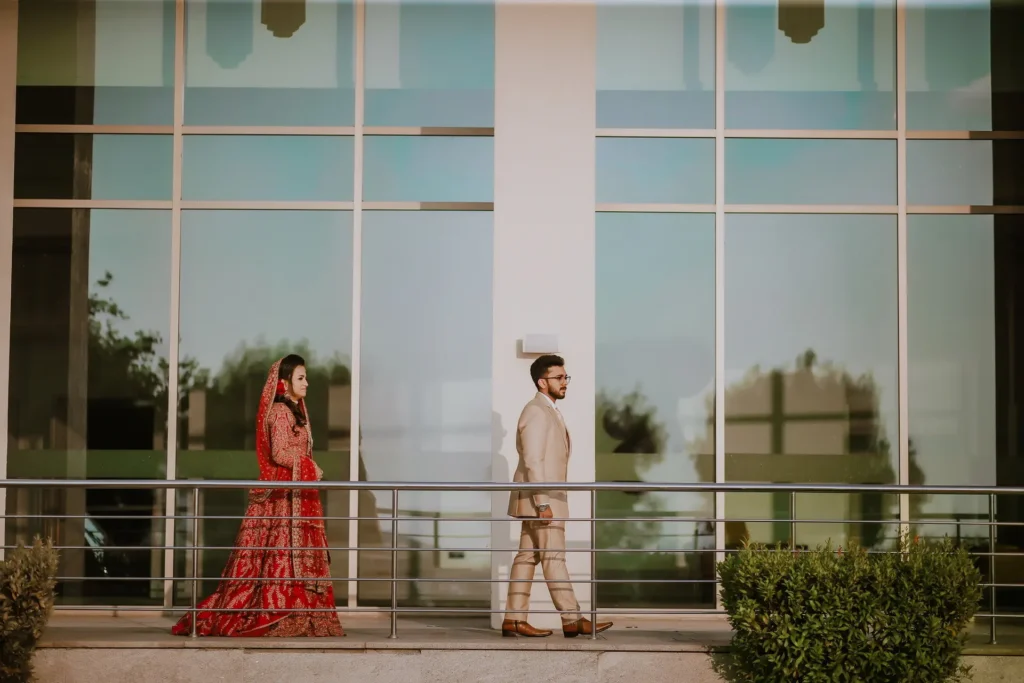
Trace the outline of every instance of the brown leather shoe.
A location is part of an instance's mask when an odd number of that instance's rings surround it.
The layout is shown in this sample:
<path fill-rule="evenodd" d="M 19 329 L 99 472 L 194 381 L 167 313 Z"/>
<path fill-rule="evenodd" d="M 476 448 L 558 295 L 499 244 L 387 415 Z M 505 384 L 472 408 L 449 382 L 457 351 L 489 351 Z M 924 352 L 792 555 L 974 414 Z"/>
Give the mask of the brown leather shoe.
<path fill-rule="evenodd" d="M 577 621 L 563 624 L 563 633 L 566 638 L 573 638 L 580 635 L 591 636 L 595 631 L 595 627 L 587 618 L 582 618 Z M 596 633 L 602 633 L 613 626 L 613 622 L 598 622 L 596 625 Z"/>
<path fill-rule="evenodd" d="M 534 628 L 528 622 L 511 620 L 505 619 L 502 624 L 502 637 L 546 637 L 552 635 L 552 631 L 548 630 Z"/>

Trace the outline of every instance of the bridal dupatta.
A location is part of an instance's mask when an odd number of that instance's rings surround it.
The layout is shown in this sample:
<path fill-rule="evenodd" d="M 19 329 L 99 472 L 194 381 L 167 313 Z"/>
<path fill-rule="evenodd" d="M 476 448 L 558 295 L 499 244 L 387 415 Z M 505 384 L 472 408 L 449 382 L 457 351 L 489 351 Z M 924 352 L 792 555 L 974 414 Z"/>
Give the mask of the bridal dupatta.
<path fill-rule="evenodd" d="M 198 605 L 197 634 L 203 636 L 344 636 L 336 611 L 322 507 L 317 489 L 251 489 L 247 510 L 217 590 Z M 275 400 L 280 364 L 279 360 L 270 369 L 261 397 L 256 420 L 256 446 L 261 481 L 318 481 L 321 472 L 312 459 L 312 438 L 304 400 L 298 404 L 308 423 L 301 428 L 287 406 Z M 187 614 L 171 630 L 176 635 L 190 634 L 192 614 Z"/>

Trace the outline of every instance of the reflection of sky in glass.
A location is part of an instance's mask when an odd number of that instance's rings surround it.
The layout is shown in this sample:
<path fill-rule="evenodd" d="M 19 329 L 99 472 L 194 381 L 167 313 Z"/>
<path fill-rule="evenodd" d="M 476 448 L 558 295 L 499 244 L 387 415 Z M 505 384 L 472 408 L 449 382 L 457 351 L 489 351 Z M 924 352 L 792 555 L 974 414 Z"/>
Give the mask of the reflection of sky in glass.
<path fill-rule="evenodd" d="M 307 341 L 319 360 L 338 355 L 351 358 L 351 214 L 347 212 L 312 211 L 182 211 L 180 311 L 181 357 L 196 357 L 202 366 L 217 372 L 226 356 L 243 344 Z"/>
<path fill-rule="evenodd" d="M 742 128 L 894 129 L 895 25 L 892 0 L 850 0 L 826 3 L 824 27 L 807 43 L 795 43 L 780 30 L 776 2 L 753 0 L 731 4 L 727 12 L 727 126 Z M 258 0 L 192 0 L 188 1 L 186 123 L 218 125 L 347 125 L 354 121 L 354 27 L 351 1 L 308 0 L 304 24 L 290 38 L 275 38 L 262 23 Z M 493 125 L 494 9 L 491 3 L 370 2 L 367 9 L 367 123 L 371 125 Z M 714 11 L 709 0 L 674 0 L 647 4 L 598 3 L 598 125 L 605 127 L 714 127 Z M 95 71 L 77 68 L 75 17 L 59 4 L 20 3 L 18 85 L 97 85 L 94 123 L 171 124 L 173 108 L 174 3 L 166 0 L 97 1 Z M 907 3 L 908 126 L 912 129 L 991 129 L 990 13 L 988 0 L 932 0 Z"/>
<path fill-rule="evenodd" d="M 715 200 L 714 139 L 598 138 L 597 143 L 597 201 L 603 203 L 694 203 L 713 204 Z"/>
<path fill-rule="evenodd" d="M 993 201 L 993 142 L 982 140 L 956 140 L 950 141 L 912 140 L 907 142 L 908 186 L 908 203 L 913 204 L 952 205 L 991 205 Z M 1012 144 L 1019 152 L 1024 152 L 1024 144 L 1014 141 L 999 141 L 999 145 Z"/>
<path fill-rule="evenodd" d="M 251 136 L 185 136 L 183 153 L 182 194 L 184 199 L 203 200 L 351 201 L 353 193 L 353 139 L 349 137 Z"/>
<path fill-rule="evenodd" d="M 991 97 L 992 93 L 990 33 L 991 29 L 990 0 L 914 0 L 908 3 L 906 17 L 907 83 L 907 127 L 912 130 L 990 130 L 992 126 Z"/>
<path fill-rule="evenodd" d="M 855 377 L 871 372 L 879 388 L 880 418 L 891 440 L 897 439 L 897 368 L 896 225 L 895 216 L 817 215 L 729 215 L 726 222 L 725 273 L 726 322 L 725 355 L 727 385 L 739 381 L 750 368 L 792 368 L 795 358 L 809 348 L 814 350 L 821 361 L 834 361 Z"/>
<path fill-rule="evenodd" d="M 726 202 L 740 204 L 840 204 L 891 205 L 896 203 L 896 141 L 872 140 L 806 140 L 768 139 L 730 139 L 725 142 Z"/>
<path fill-rule="evenodd" d="M 367 201 L 450 201 L 488 202 L 493 200 L 494 171 L 494 141 L 493 137 L 367 136 L 364 140 L 364 186 L 363 199 Z"/>
<path fill-rule="evenodd" d="M 643 481 L 701 482 L 693 460 L 691 444 L 706 434 L 710 413 L 705 400 L 714 389 L 715 353 L 714 215 L 689 214 L 646 214 L 610 213 L 597 215 L 596 242 L 596 388 L 619 405 L 624 397 L 635 391 L 642 395 L 645 406 L 653 409 L 655 422 L 664 428 L 666 439 L 663 460 L 636 469 Z M 654 503 L 678 512 L 707 510 L 708 497 L 701 494 L 644 494 L 644 504 Z M 665 525 L 647 543 L 677 547 L 690 546 L 692 525 Z M 645 461 L 625 453 L 598 458 L 597 480 L 615 480 L 625 476 L 628 469 L 622 460 Z M 603 425 L 598 423 L 598 449 L 606 438 Z M 619 516 L 607 502 L 600 514 Z M 665 536 L 683 533 L 685 540 Z"/>
<path fill-rule="evenodd" d="M 825 2 L 823 17 L 795 3 L 780 5 L 773 0 L 754 0 L 730 5 L 726 12 L 726 125 L 733 128 L 842 129 L 895 129 L 895 5 L 893 0 L 863 0 L 839 3 Z"/>
<path fill-rule="evenodd" d="M 132 135 L 95 135 L 93 141 L 93 160 L 92 193 L 93 198 L 130 199 L 170 199 L 172 176 L 170 166 L 172 154 L 172 136 Z M 98 172 L 97 165 L 103 165 L 103 170 Z"/>
<path fill-rule="evenodd" d="M 91 210 L 90 215 L 89 238 L 89 295 L 112 299 L 130 318 L 124 321 L 111 321 L 122 334 L 132 337 L 138 330 L 157 331 L 163 339 L 157 347 L 158 356 L 168 358 L 169 344 L 171 215 L 169 211 L 137 210 Z M 98 287 L 96 283 L 108 272 L 114 276 L 108 287 Z"/>
<path fill-rule="evenodd" d="M 597 123 L 598 127 L 689 128 L 714 128 L 714 106 L 715 10 L 713 0 L 671 0 L 666 2 L 648 3 L 600 2 L 597 9 Z"/>
<path fill-rule="evenodd" d="M 729 128 L 844 129 L 895 129 L 895 3 L 891 0 L 847 0 L 825 3 L 824 17 L 803 16 L 790 10 L 781 14 L 775 0 L 745 0 L 729 4 L 726 14 L 726 123 Z M 622 2 L 599 2 L 597 61 L 599 127 L 658 127 L 711 128 L 714 124 L 714 11 L 706 0 L 669 0 L 633 5 Z M 990 16 L 988 0 L 931 0 L 908 2 L 907 31 L 908 126 L 912 129 L 983 130 L 991 129 Z"/>
<path fill-rule="evenodd" d="M 360 390 L 362 448 L 368 479 L 380 481 L 480 481 L 490 479 L 492 436 L 491 388 L 492 322 L 492 214 L 488 212 L 371 212 L 363 214 L 361 379 Z M 403 493 L 403 507 L 451 510 L 450 505 L 477 512 L 490 509 L 490 494 Z"/>
<path fill-rule="evenodd" d="M 494 126 L 494 80 L 495 22 L 493 2 L 433 2 L 392 0 L 384 2 L 368 2 L 366 9 L 366 68 L 365 123 L 374 126 Z"/>
<path fill-rule="evenodd" d="M 185 124 L 201 125 L 352 125 L 354 118 L 354 29 L 353 5 L 350 0 L 306 0 L 303 18 L 300 3 L 284 3 L 271 15 L 264 17 L 265 5 L 258 0 L 188 0 L 186 20 L 186 67 Z M 291 30 L 296 26 L 293 34 L 275 37 L 270 28 Z"/>
<path fill-rule="evenodd" d="M 638 389 L 656 410 L 657 419 L 667 429 L 667 453 L 688 454 L 688 441 L 702 434 L 708 415 L 705 399 L 714 382 L 714 215 L 691 214 L 622 214 L 599 214 L 596 237 L 597 272 L 596 276 L 598 388 L 618 397 Z M 674 461 L 664 475 L 690 482 L 695 475 L 679 469 L 680 463 Z"/>
<path fill-rule="evenodd" d="M 908 228 L 908 338 L 910 434 L 927 485 L 996 485 L 996 426 L 994 222 L 993 216 L 910 216 Z M 934 500 L 925 506 L 925 511 L 986 513 L 986 501 L 961 497 Z M 988 533 L 982 528 L 971 533 Z"/>

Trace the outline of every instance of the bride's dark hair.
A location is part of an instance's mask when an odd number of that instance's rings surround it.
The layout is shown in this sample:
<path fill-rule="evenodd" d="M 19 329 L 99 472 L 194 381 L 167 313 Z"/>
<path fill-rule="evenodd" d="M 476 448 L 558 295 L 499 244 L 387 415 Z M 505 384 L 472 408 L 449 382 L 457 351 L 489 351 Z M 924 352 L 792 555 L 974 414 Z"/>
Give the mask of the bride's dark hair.
<path fill-rule="evenodd" d="M 279 381 L 291 381 L 295 371 L 298 367 L 306 365 L 305 360 L 300 356 L 296 354 L 290 354 L 281 360 L 278 375 Z M 305 427 L 307 420 L 300 406 L 286 394 L 278 394 L 273 401 L 285 404 L 296 418 L 296 427 Z"/>

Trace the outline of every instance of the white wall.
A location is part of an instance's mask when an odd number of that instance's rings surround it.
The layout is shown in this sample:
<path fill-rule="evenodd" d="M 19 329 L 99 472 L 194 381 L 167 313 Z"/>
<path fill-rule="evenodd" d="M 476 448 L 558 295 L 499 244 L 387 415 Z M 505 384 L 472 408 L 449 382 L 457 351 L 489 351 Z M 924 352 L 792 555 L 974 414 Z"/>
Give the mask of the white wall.
<path fill-rule="evenodd" d="M 573 453 L 569 468 L 570 481 L 594 481 L 595 304 L 594 274 L 596 86 L 596 10 L 592 4 L 555 5 L 499 2 L 496 12 L 493 397 L 495 448 L 493 472 L 496 481 L 509 481 L 516 466 L 515 429 L 521 409 L 534 393 L 529 374 L 531 359 L 517 356 L 517 341 L 529 333 L 556 333 L 573 380 L 561 409 L 573 436 Z M 517 546 L 519 523 L 499 522 L 492 524 L 493 548 Z M 577 582 L 590 579 L 590 555 L 578 552 L 566 556 L 570 573 Z M 589 523 L 568 522 L 568 547 L 590 547 Z M 513 552 L 493 553 L 492 577 L 507 580 Z M 570 494 L 570 514 L 586 518 L 590 513 L 589 493 Z M 532 607 L 539 610 L 554 609 L 544 585 L 534 584 Z M 496 517 L 506 515 L 508 494 L 495 494 L 491 510 Z M 507 582 L 492 588 L 492 606 L 504 609 Z M 558 626 L 556 614 L 538 614 L 530 619 L 534 625 Z M 582 608 L 589 608 L 589 584 L 575 585 Z M 496 627 L 503 616 L 494 614 L 491 621 Z"/>

